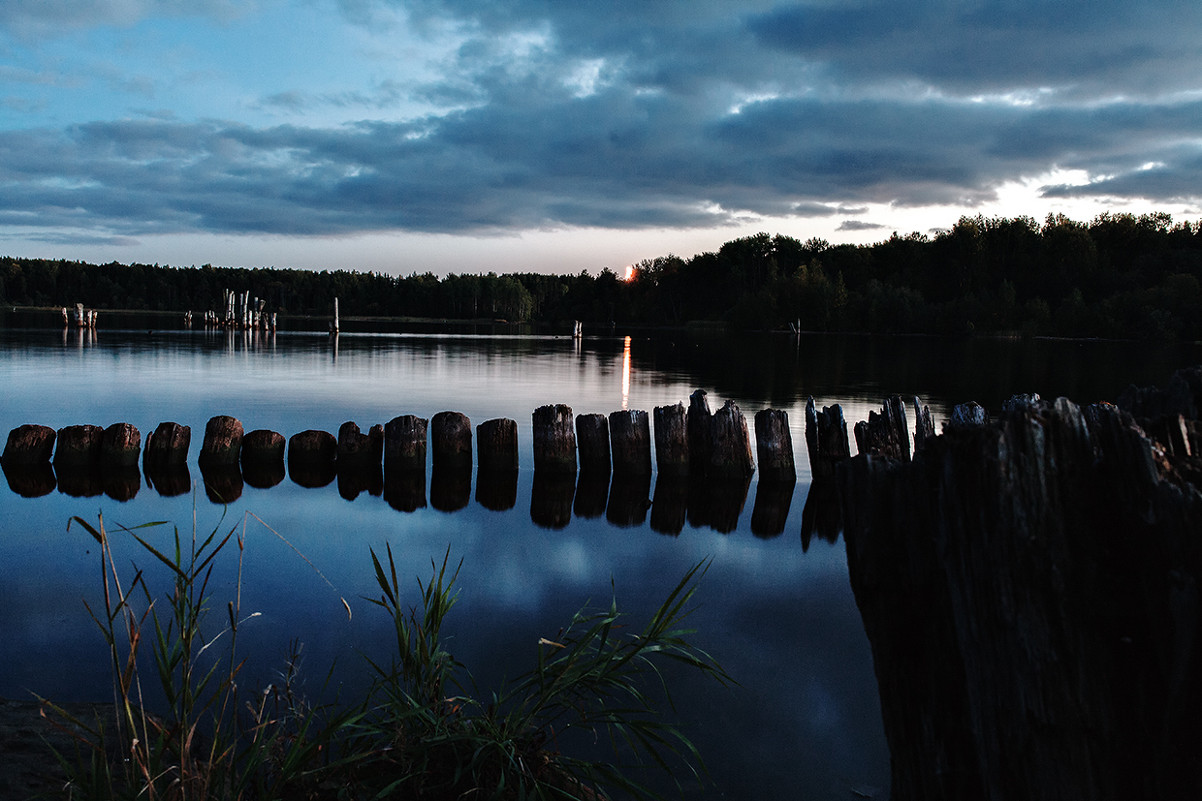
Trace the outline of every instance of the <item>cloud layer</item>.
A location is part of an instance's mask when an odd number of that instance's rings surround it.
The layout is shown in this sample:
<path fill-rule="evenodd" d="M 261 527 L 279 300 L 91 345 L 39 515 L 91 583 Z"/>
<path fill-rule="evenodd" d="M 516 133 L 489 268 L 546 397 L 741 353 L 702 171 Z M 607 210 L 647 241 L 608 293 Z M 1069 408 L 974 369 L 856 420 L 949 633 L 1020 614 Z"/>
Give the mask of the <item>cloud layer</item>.
<path fill-rule="evenodd" d="M 398 231 L 474 234 L 581 226 L 620 229 L 720 226 L 759 217 L 859 216 L 868 205 L 976 207 L 1008 184 L 1058 173 L 1075 177 L 1043 188 L 1044 196 L 1196 205 L 1202 192 L 1202 8 L 1174 3 L 915 2 L 799 3 L 498 3 L 427 0 L 263 1 L 251 8 L 219 0 L 196 3 L 91 0 L 85 4 L 16 1 L 0 10 L 0 93 L 0 228 L 40 232 L 47 242 L 76 236 L 98 241 L 171 233 L 330 235 Z M 258 55 L 249 51 L 251 38 L 272 29 L 280 35 Z M 842 230 L 873 230 L 876 221 L 844 220 Z M 101 52 L 108 41 L 128 48 L 128 58 Z M 193 48 L 190 58 L 172 57 L 183 43 Z"/>

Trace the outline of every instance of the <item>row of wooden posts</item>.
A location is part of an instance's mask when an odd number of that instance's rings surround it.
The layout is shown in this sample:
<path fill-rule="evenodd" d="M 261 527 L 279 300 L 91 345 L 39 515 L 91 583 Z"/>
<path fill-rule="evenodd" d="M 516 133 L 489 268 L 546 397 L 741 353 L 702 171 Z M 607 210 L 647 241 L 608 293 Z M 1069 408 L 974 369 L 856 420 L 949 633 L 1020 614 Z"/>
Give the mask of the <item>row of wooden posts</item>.
<path fill-rule="evenodd" d="M 383 465 L 388 472 L 425 470 L 428 440 L 434 466 L 471 467 L 474 437 L 468 416 L 448 410 L 427 419 L 405 414 L 363 433 L 355 422 L 344 423 L 337 434 L 309 429 L 289 438 L 270 430 L 243 431 L 242 422 L 230 416 L 215 416 L 208 421 L 199 457 L 201 467 L 279 462 L 302 465 L 335 465 L 341 470 Z M 645 411 L 635 410 L 573 416 L 572 408 L 562 404 L 539 407 L 532 414 L 534 465 L 539 474 L 609 471 L 622 475 L 651 475 L 651 423 Z M 140 456 L 150 468 L 184 463 L 191 441 L 190 427 L 165 421 L 148 437 L 143 450 L 139 430 L 130 424 L 68 426 L 58 431 L 41 425 L 25 425 L 11 430 L 2 458 L 6 467 L 54 461 L 56 465 L 75 466 L 105 463 L 116 467 L 136 465 Z M 682 403 L 653 409 L 657 469 L 661 475 L 733 477 L 748 476 L 755 470 L 747 423 L 738 406 L 729 401 L 712 414 L 704 391 L 693 392 L 688 409 Z M 768 408 L 754 415 L 761 481 L 794 481 L 796 476 L 787 412 Z M 518 470 L 517 423 L 510 418 L 483 421 L 475 430 L 478 467 L 485 471 Z"/>
<path fill-rule="evenodd" d="M 61 315 L 64 328 L 66 328 L 73 324 L 78 328 L 85 329 L 92 329 L 96 328 L 98 313 L 95 309 L 86 309 L 82 303 L 76 303 L 73 313 L 70 313 L 66 307 L 61 307 Z"/>

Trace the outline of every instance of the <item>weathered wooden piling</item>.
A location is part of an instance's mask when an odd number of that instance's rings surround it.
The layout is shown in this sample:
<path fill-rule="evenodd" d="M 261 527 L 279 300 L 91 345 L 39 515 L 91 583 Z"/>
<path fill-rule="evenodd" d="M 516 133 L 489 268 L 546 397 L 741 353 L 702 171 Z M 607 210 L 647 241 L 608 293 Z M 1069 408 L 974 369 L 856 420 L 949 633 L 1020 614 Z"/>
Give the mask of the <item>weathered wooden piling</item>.
<path fill-rule="evenodd" d="M 814 400 L 811 396 L 807 402 L 805 435 L 812 475 L 815 480 L 833 480 L 837 465 L 850 458 L 850 446 L 846 424 L 841 407 L 838 403 L 830 407 L 823 407 L 820 413 L 816 409 Z"/>
<path fill-rule="evenodd" d="M 71 468 L 89 468 L 96 465 L 100 461 L 103 430 L 100 426 L 84 424 L 64 427 L 57 432 L 54 462 L 56 469 Z"/>
<path fill-rule="evenodd" d="M 147 438 L 144 446 L 143 457 L 144 465 L 148 468 L 182 465 L 186 463 L 190 442 L 190 427 L 169 421 L 160 423 Z"/>
<path fill-rule="evenodd" d="M 0 456 L 0 461 L 9 466 L 30 465 L 45 463 L 49 464 L 54 448 L 57 435 L 54 429 L 46 426 L 34 424 L 25 424 L 12 429 L 9 433 L 4 451 Z"/>
<path fill-rule="evenodd" d="M 286 441 L 281 433 L 264 429 L 256 429 L 246 434 L 243 438 L 240 454 L 240 462 L 245 483 L 257 489 L 268 489 L 281 483 L 285 476 L 285 463 Z"/>
<path fill-rule="evenodd" d="M 207 423 L 199 457 L 200 466 L 238 465 L 240 452 L 244 432 L 242 423 L 234 417 L 223 415 L 213 416 Z"/>
<path fill-rule="evenodd" d="M 750 476 L 755 469 L 747 423 L 739 407 L 728 399 L 722 408 L 712 416 L 711 427 L 713 448 L 709 468 L 709 475 L 723 477 Z"/>
<path fill-rule="evenodd" d="M 101 462 L 108 466 L 129 467 L 136 467 L 141 451 L 141 436 L 139 430 L 133 425 L 126 423 L 115 423 L 105 428 L 101 441 Z"/>
<path fill-rule="evenodd" d="M 650 427 L 647 413 L 641 410 L 613 411 L 609 416 L 610 439 L 614 474 L 622 476 L 637 476 L 650 475 L 652 467 Z"/>
<path fill-rule="evenodd" d="M 657 471 L 661 481 L 664 476 L 685 476 L 689 474 L 690 462 L 688 443 L 687 412 L 683 404 L 678 402 L 676 405 L 655 407 L 653 411 L 654 423 L 654 435 Z"/>
<path fill-rule="evenodd" d="M 993 420 L 978 406 L 960 405 L 942 434 L 924 443 L 921 459 L 906 461 L 856 456 L 839 474 L 850 580 L 872 650 L 891 755 L 893 796 L 900 801 L 974 798 L 1120 801 L 1194 797 L 1202 783 L 1202 763 L 1196 757 L 1202 710 L 1202 671 L 1198 671 L 1202 574 L 1197 545 L 1202 521 L 1202 460 L 1167 455 L 1133 417 L 1112 404 L 1077 405 L 1063 398 L 1051 402 L 1029 399 L 1010 404 Z"/>
<path fill-rule="evenodd" d="M 575 422 L 581 472 L 608 477 L 611 470 L 610 441 L 609 422 L 607 416 L 600 414 L 583 414 L 577 416 Z"/>
<path fill-rule="evenodd" d="M 478 455 L 478 472 L 516 472 L 519 467 L 517 422 L 511 419 L 490 419 L 478 425 L 476 431 Z"/>
<path fill-rule="evenodd" d="M 934 438 L 936 434 L 929 407 L 921 404 L 916 395 L 913 399 L 913 405 L 916 419 L 914 437 L 914 453 L 916 454 L 924 448 L 926 444 Z"/>
<path fill-rule="evenodd" d="M 401 472 L 420 472 L 423 476 L 422 496 L 424 501 L 424 480 L 427 452 L 427 436 L 428 420 L 411 415 L 403 415 L 394 418 L 385 425 L 384 436 L 384 463 L 386 471 Z"/>
<path fill-rule="evenodd" d="M 299 485 L 313 488 L 326 486 L 336 478 L 337 439 L 329 432 L 311 429 L 295 434 L 289 438 L 287 454 L 288 472 L 291 479 Z"/>
<path fill-rule="evenodd" d="M 899 395 L 893 395 L 886 399 L 881 412 L 870 411 L 868 421 L 858 421 L 854 426 L 853 430 L 859 452 L 906 461 L 910 459 L 910 450 L 909 431 L 905 413 L 905 405 Z"/>
<path fill-rule="evenodd" d="M 783 410 L 765 409 L 756 413 L 754 420 L 761 485 L 765 482 L 791 482 L 796 480 L 796 473 L 791 435 L 787 412 Z"/>
<path fill-rule="evenodd" d="M 704 476 L 709 468 L 713 450 L 712 416 L 705 391 L 698 389 L 691 393 L 686 425 L 691 474 L 695 476 Z"/>
<path fill-rule="evenodd" d="M 244 469 L 250 465 L 280 464 L 284 463 L 286 441 L 282 434 L 274 431 L 263 429 L 258 429 L 247 433 L 243 438 L 240 456 L 241 463 Z"/>
<path fill-rule="evenodd" d="M 576 437 L 573 425 L 572 408 L 562 404 L 540 406 L 532 413 L 532 439 L 534 454 L 535 472 L 575 474 L 577 468 L 576 453 Z"/>
<path fill-rule="evenodd" d="M 432 462 L 435 467 L 459 468 L 466 467 L 470 469 L 472 461 L 472 430 L 469 418 L 460 412 L 443 411 L 434 415 L 430 424 L 430 436 L 432 455 Z"/>
<path fill-rule="evenodd" d="M 381 464 L 384 440 L 384 427 L 378 424 L 369 429 L 368 433 L 362 433 L 358 425 L 352 421 L 347 421 L 340 426 L 337 438 L 337 446 L 336 461 L 339 471 L 346 469 L 360 469 Z"/>

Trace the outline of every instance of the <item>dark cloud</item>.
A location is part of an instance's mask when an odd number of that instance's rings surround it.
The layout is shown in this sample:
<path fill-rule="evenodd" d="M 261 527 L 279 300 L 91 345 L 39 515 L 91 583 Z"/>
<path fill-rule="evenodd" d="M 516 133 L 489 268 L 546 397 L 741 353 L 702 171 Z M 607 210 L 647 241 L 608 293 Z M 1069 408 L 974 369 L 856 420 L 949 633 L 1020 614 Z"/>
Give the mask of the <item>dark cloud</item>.
<path fill-rule="evenodd" d="M 841 231 L 860 231 L 877 230 L 886 228 L 887 226 L 880 224 L 865 221 L 849 220 L 843 220 L 836 230 Z"/>
<path fill-rule="evenodd" d="M 437 78 L 415 86 L 387 76 L 337 92 L 285 86 L 259 104 L 297 120 L 315 109 L 364 119 L 259 128 L 227 121 L 115 121 L 0 133 L 0 223 L 95 228 L 115 237 L 186 231 L 334 234 L 378 230 L 463 232 L 579 226 L 624 228 L 722 225 L 762 216 L 855 217 L 871 204 L 974 206 L 995 198 L 1001 185 L 1062 169 L 1085 171 L 1088 183 L 1044 188 L 1047 197 L 1107 197 L 1189 202 L 1200 195 L 1202 101 L 1197 101 L 1202 6 L 1158 3 L 890 3 L 608 3 L 340 0 L 347 19 L 370 26 L 401 19 L 416 32 L 455 29 L 458 43 Z M 0 26 L 64 14 L 66 5 L 21 0 L 0 10 Z M 91 0 L 80 12 L 92 20 L 150 13 L 150 0 L 109 4 Z M 436 110 L 404 122 L 370 119 L 407 101 Z M 167 13 L 230 14 L 225 1 L 167 4 Z M 874 224 L 846 219 L 840 230 L 868 230 Z"/>

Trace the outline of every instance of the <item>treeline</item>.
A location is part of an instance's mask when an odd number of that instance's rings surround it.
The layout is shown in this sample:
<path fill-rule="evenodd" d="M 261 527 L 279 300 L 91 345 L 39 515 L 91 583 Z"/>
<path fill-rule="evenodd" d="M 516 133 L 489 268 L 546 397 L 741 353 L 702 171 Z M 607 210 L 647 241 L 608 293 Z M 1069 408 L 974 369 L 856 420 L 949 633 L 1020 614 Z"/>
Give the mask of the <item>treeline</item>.
<path fill-rule="evenodd" d="M 896 235 L 872 245 L 831 245 L 823 240 L 761 234 L 729 241 L 718 250 L 686 259 L 670 255 L 641 262 L 628 282 L 606 268 L 599 275 L 489 274 L 391 276 L 372 272 L 127 265 L 12 258 L 0 258 L 0 303 L 52 306 L 82 302 L 89 307 L 184 311 L 220 308 L 225 288 L 265 299 L 269 310 L 287 314 L 328 314 L 337 295 L 344 315 L 504 320 L 556 324 L 577 320 L 592 324 L 671 326 L 716 320 L 738 329 L 800 328 L 804 330 L 927 333 L 1007 332 L 1046 335 L 1202 340 L 1202 225 L 1175 222 L 1164 212 L 1143 215 L 1104 214 L 1085 224 L 1054 214 L 1041 225 L 1029 217 L 1002 218 L 966 217 L 938 235 Z"/>

